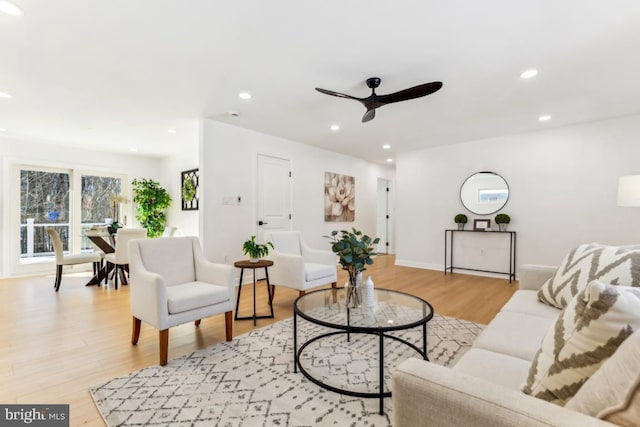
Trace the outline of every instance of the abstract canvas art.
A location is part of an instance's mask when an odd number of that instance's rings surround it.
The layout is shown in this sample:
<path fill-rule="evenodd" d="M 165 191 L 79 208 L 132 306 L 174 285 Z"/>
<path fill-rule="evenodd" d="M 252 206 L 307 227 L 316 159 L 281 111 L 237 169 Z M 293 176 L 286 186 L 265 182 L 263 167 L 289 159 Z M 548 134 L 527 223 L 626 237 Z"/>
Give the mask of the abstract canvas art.
<path fill-rule="evenodd" d="M 343 175 L 337 173 L 325 172 L 324 197 L 325 195 L 324 210 L 324 214 L 325 222 L 353 222 L 355 219 L 355 178 L 351 176 Z"/>

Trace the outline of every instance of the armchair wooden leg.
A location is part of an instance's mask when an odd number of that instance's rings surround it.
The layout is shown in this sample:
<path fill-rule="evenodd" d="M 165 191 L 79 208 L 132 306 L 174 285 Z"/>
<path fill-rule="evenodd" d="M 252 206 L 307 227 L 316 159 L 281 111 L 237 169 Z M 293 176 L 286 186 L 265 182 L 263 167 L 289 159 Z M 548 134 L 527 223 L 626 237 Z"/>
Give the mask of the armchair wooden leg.
<path fill-rule="evenodd" d="M 305 295 L 306 291 L 302 290 L 299 291 L 299 296 L 301 296 Z"/>
<path fill-rule="evenodd" d="M 226 341 L 231 341 L 233 337 L 232 335 L 233 319 L 232 315 L 232 311 L 227 311 L 229 312 L 225 312 L 225 316 L 226 334 Z"/>
<path fill-rule="evenodd" d="M 332 282 L 331 285 L 331 287 L 335 289 L 336 287 L 337 289 L 337 282 Z"/>
<path fill-rule="evenodd" d="M 272 301 L 275 295 L 275 285 L 271 284 L 270 287 L 270 292 Z"/>
<path fill-rule="evenodd" d="M 159 347 L 160 357 L 159 362 L 160 366 L 164 366 L 167 364 L 168 356 L 169 329 L 159 330 Z"/>
<path fill-rule="evenodd" d="M 194 322 L 196 327 L 199 327 L 201 323 L 201 319 L 199 319 Z"/>
<path fill-rule="evenodd" d="M 134 315 L 132 325 L 132 334 L 131 341 L 132 345 L 136 345 L 139 339 L 140 332 L 141 326 L 141 320 L 137 318 Z"/>

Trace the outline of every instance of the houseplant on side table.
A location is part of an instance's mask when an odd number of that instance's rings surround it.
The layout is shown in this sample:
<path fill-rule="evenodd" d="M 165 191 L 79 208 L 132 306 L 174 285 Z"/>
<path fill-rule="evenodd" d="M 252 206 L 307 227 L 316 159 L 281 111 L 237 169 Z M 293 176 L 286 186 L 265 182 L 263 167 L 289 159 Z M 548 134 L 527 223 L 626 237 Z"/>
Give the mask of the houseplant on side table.
<path fill-rule="evenodd" d="M 243 253 L 249 256 L 252 263 L 257 263 L 261 257 L 267 256 L 269 252 L 269 247 L 274 248 L 273 244 L 270 241 L 265 244 L 260 244 L 255 241 L 256 236 L 252 235 L 250 239 L 244 242 L 243 247 Z"/>
<path fill-rule="evenodd" d="M 361 283 L 361 273 L 366 270 L 366 266 L 374 264 L 371 256 L 375 251 L 375 247 L 379 242 L 379 238 L 374 239 L 353 228 L 352 231 L 343 230 L 339 231 L 333 230 L 330 236 L 323 236 L 331 240 L 331 247 L 333 252 L 338 255 L 340 264 L 343 270 L 347 271 L 349 278 L 349 285 L 346 292 L 347 304 L 348 307 L 356 307 L 360 304 L 359 291 L 358 287 Z"/>

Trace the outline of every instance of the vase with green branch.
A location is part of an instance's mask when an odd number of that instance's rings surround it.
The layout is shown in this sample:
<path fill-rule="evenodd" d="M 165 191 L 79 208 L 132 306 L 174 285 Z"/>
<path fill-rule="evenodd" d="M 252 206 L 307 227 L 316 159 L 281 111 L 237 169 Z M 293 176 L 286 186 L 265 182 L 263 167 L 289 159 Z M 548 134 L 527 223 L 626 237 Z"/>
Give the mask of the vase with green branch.
<path fill-rule="evenodd" d="M 366 270 L 366 266 L 374 264 L 371 256 L 375 253 L 375 246 L 380 242 L 379 238 L 374 239 L 353 228 L 352 231 L 343 230 L 339 231 L 333 230 L 330 236 L 323 236 L 331 240 L 331 249 L 338 256 L 340 264 L 343 270 L 347 271 L 349 279 L 348 286 L 346 292 L 347 306 L 351 308 L 360 306 L 360 290 L 358 285 L 361 283 L 362 272 Z"/>

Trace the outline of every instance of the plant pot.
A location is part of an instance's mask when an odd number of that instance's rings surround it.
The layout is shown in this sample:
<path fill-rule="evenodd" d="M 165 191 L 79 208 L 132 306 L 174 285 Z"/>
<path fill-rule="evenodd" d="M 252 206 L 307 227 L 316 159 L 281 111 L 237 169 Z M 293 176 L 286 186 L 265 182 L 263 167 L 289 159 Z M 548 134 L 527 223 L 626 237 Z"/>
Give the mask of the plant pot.
<path fill-rule="evenodd" d="M 356 308 L 360 306 L 362 301 L 362 272 L 358 272 L 354 283 L 351 283 L 351 279 L 345 283 L 345 287 L 346 303 L 347 308 Z"/>
<path fill-rule="evenodd" d="M 465 223 L 458 223 L 457 226 L 458 226 L 458 230 L 464 230 L 465 227 Z"/>
<path fill-rule="evenodd" d="M 507 228 L 508 224 L 504 223 L 500 223 L 498 224 L 499 230 L 499 231 L 503 232 L 507 231 Z"/>
<path fill-rule="evenodd" d="M 259 262 L 259 258 L 250 258 L 249 262 L 250 261 L 252 263 L 257 263 Z"/>

